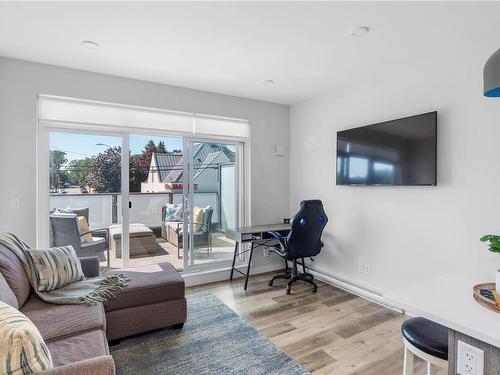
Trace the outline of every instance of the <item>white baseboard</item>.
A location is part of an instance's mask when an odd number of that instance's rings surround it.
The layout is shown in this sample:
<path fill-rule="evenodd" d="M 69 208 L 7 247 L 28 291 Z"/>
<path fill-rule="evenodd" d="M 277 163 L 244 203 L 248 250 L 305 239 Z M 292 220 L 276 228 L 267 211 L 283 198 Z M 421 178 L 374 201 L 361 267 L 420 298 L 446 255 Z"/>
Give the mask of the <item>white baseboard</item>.
<path fill-rule="evenodd" d="M 194 272 L 182 273 L 182 277 L 184 278 L 186 286 L 187 287 L 211 283 L 222 281 L 229 281 L 231 266 L 212 270 Z M 252 267 L 250 274 L 255 275 L 263 273 L 270 272 L 283 269 L 283 265 L 276 263 L 272 263 L 257 267 Z M 246 272 L 246 265 L 243 265 L 236 267 L 244 272 Z M 234 278 L 239 278 L 243 276 L 237 272 L 234 273 Z"/>
<path fill-rule="evenodd" d="M 383 296 L 383 293 L 362 285 L 351 282 L 347 280 L 341 280 L 341 279 L 332 277 L 311 269 L 308 269 L 308 272 L 312 274 L 319 280 L 354 294 L 390 309 L 399 313 L 405 313 L 405 310 L 386 301 Z"/>

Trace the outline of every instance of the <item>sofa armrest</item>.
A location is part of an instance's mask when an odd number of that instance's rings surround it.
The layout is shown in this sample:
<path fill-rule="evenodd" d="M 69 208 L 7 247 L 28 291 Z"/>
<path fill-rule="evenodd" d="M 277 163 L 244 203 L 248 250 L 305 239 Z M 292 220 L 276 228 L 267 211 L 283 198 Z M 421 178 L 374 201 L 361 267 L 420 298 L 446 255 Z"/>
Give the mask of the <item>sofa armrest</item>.
<path fill-rule="evenodd" d="M 81 257 L 79 258 L 81 263 L 82 270 L 86 278 L 98 277 L 100 274 L 99 268 L 100 270 L 99 260 L 97 256 L 91 256 L 89 257 Z"/>
<path fill-rule="evenodd" d="M 43 375 L 115 375 L 115 367 L 113 359 L 110 355 L 103 356 L 94 358 L 80 361 L 70 364 L 58 367 L 38 373 L 36 374 Z"/>

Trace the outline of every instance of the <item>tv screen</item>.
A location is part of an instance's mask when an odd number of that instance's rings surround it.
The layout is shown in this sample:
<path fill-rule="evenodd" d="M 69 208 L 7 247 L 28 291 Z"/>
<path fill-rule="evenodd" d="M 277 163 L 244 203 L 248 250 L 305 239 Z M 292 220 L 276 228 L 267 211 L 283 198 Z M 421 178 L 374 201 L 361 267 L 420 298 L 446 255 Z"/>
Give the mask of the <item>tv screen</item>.
<path fill-rule="evenodd" d="M 336 161 L 337 171 L 336 179 L 337 185 L 393 185 L 397 186 L 436 185 L 437 111 L 418 115 L 342 131 L 337 132 L 337 157 Z"/>

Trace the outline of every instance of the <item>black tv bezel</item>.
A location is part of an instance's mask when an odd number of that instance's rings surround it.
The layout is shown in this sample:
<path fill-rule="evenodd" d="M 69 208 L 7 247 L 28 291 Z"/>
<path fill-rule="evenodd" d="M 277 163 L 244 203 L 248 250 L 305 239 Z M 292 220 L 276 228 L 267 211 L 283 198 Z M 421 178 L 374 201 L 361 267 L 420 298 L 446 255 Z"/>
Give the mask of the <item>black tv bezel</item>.
<path fill-rule="evenodd" d="M 336 138 L 335 168 L 335 172 L 336 186 L 371 186 L 394 187 L 404 187 L 427 186 L 437 186 L 437 174 L 438 176 L 437 168 L 438 164 L 437 159 L 438 128 L 438 110 L 428 112 L 394 119 L 375 123 L 341 130 L 337 131 Z M 430 184 L 375 184 L 371 183 L 361 184 L 349 183 L 339 184 L 337 166 L 339 134 L 346 131 L 365 128 L 413 118 L 428 115 L 430 114 L 434 114 L 434 129 L 435 135 L 434 150 L 435 154 L 434 163 L 434 182 Z"/>

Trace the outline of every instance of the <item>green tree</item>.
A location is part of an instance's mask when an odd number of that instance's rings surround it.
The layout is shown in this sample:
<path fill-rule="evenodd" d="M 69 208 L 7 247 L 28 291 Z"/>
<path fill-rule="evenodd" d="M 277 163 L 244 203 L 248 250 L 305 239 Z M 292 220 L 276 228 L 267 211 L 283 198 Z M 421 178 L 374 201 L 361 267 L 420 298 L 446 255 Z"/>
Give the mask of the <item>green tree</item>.
<path fill-rule="evenodd" d="M 94 158 L 86 157 L 88 158 L 74 160 L 70 161 L 68 168 L 69 182 L 73 185 L 77 185 L 79 186 L 86 185 L 87 181 L 87 178 L 91 172 L 93 163 L 94 163 Z"/>
<path fill-rule="evenodd" d="M 97 193 L 104 193 L 121 192 L 121 146 L 116 146 L 118 147 L 109 148 L 105 151 L 98 154 L 95 159 L 90 169 L 90 173 L 86 179 L 87 184 Z"/>
<path fill-rule="evenodd" d="M 166 153 L 167 151 L 165 145 L 166 144 L 162 141 L 159 141 L 157 148 L 157 152 L 160 153 Z"/>
<path fill-rule="evenodd" d="M 63 165 L 67 162 L 66 152 L 59 150 L 50 150 L 49 155 L 50 182 L 50 185 L 52 189 L 60 187 L 61 184 L 67 181 L 68 176 L 66 171 L 62 169 Z"/>
<path fill-rule="evenodd" d="M 142 166 L 142 154 L 136 154 L 134 155 L 130 155 L 129 160 L 129 192 L 141 192 L 141 183 L 146 181 L 148 177 L 148 169 L 144 169 Z"/>

